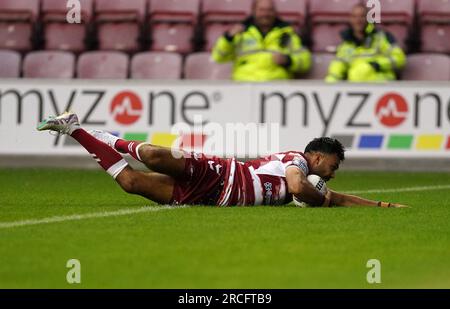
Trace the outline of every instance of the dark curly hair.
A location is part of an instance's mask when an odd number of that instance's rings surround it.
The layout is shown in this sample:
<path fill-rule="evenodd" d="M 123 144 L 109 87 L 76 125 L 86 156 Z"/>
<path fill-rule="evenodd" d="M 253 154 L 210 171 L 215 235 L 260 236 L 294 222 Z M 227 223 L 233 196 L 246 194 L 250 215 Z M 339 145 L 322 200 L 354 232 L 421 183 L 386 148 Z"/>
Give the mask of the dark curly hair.
<path fill-rule="evenodd" d="M 314 139 L 307 145 L 305 149 L 305 153 L 319 152 L 327 154 L 336 154 L 341 161 L 345 160 L 345 156 L 344 154 L 345 150 L 342 144 L 336 139 L 331 138 L 327 137 L 319 137 L 321 138 L 316 138 Z"/>

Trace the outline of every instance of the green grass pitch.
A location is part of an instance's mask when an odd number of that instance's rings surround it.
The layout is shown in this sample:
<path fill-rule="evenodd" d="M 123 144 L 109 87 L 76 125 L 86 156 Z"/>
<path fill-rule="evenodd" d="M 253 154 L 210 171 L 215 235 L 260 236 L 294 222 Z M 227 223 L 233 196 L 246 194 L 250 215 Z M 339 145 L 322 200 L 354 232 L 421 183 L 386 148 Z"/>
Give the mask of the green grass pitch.
<path fill-rule="evenodd" d="M 126 209 L 138 209 L 144 206 L 159 207 L 144 198 L 125 194 L 103 171 L 52 169 L 1 169 L 0 177 L 0 288 L 450 288 L 450 175 L 442 173 L 339 172 L 337 178 L 328 184 L 330 188 L 343 191 L 382 189 L 398 189 L 410 187 L 446 185 L 446 188 L 421 191 L 407 191 L 376 193 L 361 193 L 364 197 L 398 202 L 410 205 L 409 209 L 354 208 L 300 208 L 292 206 L 274 207 L 193 207 L 137 213 L 118 216 L 84 218 L 79 220 L 64 220 L 67 216 L 109 212 Z M 78 259 L 81 264 L 81 284 L 68 284 L 66 280 L 66 264 L 69 259 Z M 366 264 L 369 259 L 378 259 L 381 264 L 381 284 L 369 284 L 366 280 L 367 269 Z M 62 218 L 60 222 L 18 226 L 9 226 L 4 223 L 48 218 L 57 216 Z"/>

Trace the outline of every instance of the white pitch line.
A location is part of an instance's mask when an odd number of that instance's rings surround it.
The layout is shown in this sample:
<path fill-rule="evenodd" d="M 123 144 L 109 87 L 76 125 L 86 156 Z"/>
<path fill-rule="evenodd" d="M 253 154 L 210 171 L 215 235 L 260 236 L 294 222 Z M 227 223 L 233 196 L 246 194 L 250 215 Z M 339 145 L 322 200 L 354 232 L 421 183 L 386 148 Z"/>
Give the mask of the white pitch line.
<path fill-rule="evenodd" d="M 450 185 L 438 185 L 436 186 L 426 186 L 414 187 L 410 187 L 391 189 L 376 189 L 368 190 L 352 191 L 348 191 L 345 193 L 351 194 L 355 194 L 376 193 L 390 193 L 405 192 L 426 191 L 435 190 L 450 189 Z"/>
<path fill-rule="evenodd" d="M 60 222 L 71 221 L 75 221 L 94 218 L 100 218 L 117 216 L 121 216 L 140 213 L 161 211 L 162 210 L 167 210 L 183 208 L 188 206 L 160 206 L 158 207 L 143 207 L 135 209 L 130 208 L 126 209 L 122 209 L 115 211 L 109 211 L 92 213 L 71 215 L 65 216 L 58 216 L 50 217 L 39 219 L 32 219 L 19 221 L 5 222 L 0 222 L 0 229 L 34 225 L 54 223 Z"/>
<path fill-rule="evenodd" d="M 102 218 L 107 217 L 128 215 L 132 214 L 150 212 L 154 212 L 164 210 L 169 210 L 189 207 L 187 204 L 182 206 L 167 206 L 147 207 L 143 207 L 135 209 L 123 209 L 115 211 L 111 211 L 63 216 L 57 216 L 40 219 L 35 219 L 7 222 L 0 222 L 0 229 L 43 224 L 55 223 L 60 222 L 81 220 L 95 218 Z M 416 191 L 426 191 L 433 190 L 450 189 L 450 185 L 439 185 L 435 186 L 407 187 L 404 188 L 390 189 L 378 189 L 354 191 L 348 191 L 345 193 L 352 194 L 377 193 L 413 192 Z"/>

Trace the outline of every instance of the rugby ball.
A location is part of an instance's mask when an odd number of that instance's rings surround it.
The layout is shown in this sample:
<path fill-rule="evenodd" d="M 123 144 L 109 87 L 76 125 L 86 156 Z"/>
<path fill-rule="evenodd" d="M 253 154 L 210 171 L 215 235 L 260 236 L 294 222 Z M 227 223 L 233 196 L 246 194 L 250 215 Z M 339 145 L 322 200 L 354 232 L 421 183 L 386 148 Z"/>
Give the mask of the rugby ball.
<path fill-rule="evenodd" d="M 320 192 L 325 196 L 327 192 L 327 188 L 326 183 L 321 177 L 317 175 L 312 174 L 307 176 L 307 180 Z M 309 207 L 308 203 L 303 202 L 299 199 L 297 197 L 293 196 L 293 201 L 296 206 L 301 207 Z"/>

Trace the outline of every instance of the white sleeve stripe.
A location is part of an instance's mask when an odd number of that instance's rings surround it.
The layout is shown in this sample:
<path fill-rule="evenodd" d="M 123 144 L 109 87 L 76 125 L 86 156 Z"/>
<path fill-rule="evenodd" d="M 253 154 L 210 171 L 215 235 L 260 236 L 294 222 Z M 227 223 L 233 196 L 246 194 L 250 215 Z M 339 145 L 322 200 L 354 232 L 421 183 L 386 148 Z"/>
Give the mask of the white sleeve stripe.
<path fill-rule="evenodd" d="M 292 164 L 291 164 L 287 166 L 286 169 L 286 170 L 291 167 L 293 167 L 297 168 L 302 172 L 306 175 L 305 176 L 307 175 L 303 169 L 296 165 Z"/>
<path fill-rule="evenodd" d="M 287 167 L 291 166 L 295 166 L 297 167 L 304 172 L 305 175 L 308 175 L 309 171 L 307 163 L 305 159 L 303 158 L 299 158 L 297 157 L 292 160 L 292 161 L 287 164 L 285 168 L 287 169 Z"/>

